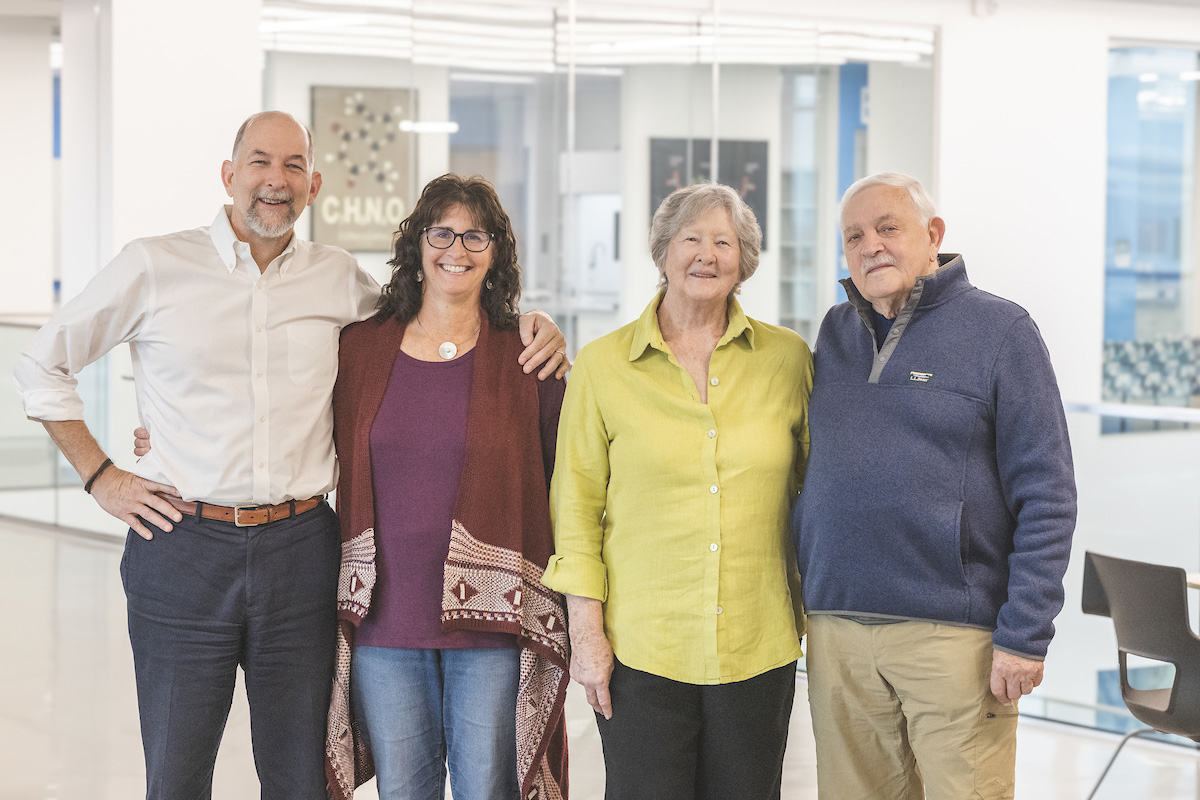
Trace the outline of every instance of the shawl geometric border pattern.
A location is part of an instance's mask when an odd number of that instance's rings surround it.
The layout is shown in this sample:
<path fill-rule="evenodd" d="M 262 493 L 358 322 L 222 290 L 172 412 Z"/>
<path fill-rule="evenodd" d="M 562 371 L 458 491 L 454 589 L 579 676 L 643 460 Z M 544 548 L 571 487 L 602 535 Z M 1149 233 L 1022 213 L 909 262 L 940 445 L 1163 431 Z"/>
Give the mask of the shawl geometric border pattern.
<path fill-rule="evenodd" d="M 563 795 L 548 766 L 544 750 L 545 731 L 555 713 L 561 713 L 568 679 L 568 638 L 563 597 L 541 585 L 544 570 L 512 550 L 483 542 L 472 536 L 458 520 L 454 520 L 444 573 L 443 620 L 446 630 L 463 620 L 520 625 L 522 646 L 520 679 L 516 706 L 517 764 L 524 800 L 562 800 Z"/>
<path fill-rule="evenodd" d="M 376 557 L 376 549 L 373 529 L 369 529 L 342 544 L 337 601 L 338 615 L 347 614 L 360 621 L 365 617 L 370 605 L 377 574 L 375 561 Z"/>
<path fill-rule="evenodd" d="M 376 578 L 374 529 L 369 529 L 342 544 L 337 603 L 339 620 L 335 656 L 335 670 L 326 736 L 326 772 L 329 797 L 335 800 L 352 800 L 355 788 L 370 779 L 374 772 L 373 761 L 362 731 L 350 711 L 350 678 L 352 647 L 351 641 L 356 624 L 364 618 L 370 606 L 372 593 Z"/>

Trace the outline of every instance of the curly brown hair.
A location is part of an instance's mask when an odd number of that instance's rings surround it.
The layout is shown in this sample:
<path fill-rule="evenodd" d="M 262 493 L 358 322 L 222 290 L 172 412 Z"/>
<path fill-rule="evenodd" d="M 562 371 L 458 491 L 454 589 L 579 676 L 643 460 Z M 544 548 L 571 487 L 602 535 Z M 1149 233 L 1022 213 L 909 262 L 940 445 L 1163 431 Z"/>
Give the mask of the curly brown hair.
<path fill-rule="evenodd" d="M 393 269 L 391 280 L 384 286 L 377 310 L 377 316 L 384 319 L 394 316 L 401 322 L 410 322 L 420 310 L 423 298 L 422 284 L 417 279 L 422 263 L 422 237 L 425 229 L 438 223 L 452 207 L 461 206 L 471 217 L 478 228 L 495 235 L 491 245 L 492 263 L 487 276 L 492 288 L 484 284 L 479 300 L 492 326 L 505 329 L 515 328 L 519 314 L 518 306 L 521 290 L 516 240 L 511 223 L 492 185 L 480 176 L 464 177 L 449 173 L 430 181 L 425 187 L 411 214 L 401 222 L 394 238 L 393 257 L 388 263 Z"/>

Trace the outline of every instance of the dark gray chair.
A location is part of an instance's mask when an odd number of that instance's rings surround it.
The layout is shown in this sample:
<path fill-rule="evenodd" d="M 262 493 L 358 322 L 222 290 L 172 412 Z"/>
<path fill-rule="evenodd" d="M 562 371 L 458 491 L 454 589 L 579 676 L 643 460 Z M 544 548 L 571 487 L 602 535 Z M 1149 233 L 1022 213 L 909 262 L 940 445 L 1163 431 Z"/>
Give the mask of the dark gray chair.
<path fill-rule="evenodd" d="M 1184 569 L 1116 558 L 1087 552 L 1085 556 L 1082 607 L 1084 613 L 1111 617 L 1116 631 L 1122 697 L 1132 716 L 1151 727 L 1130 732 L 1121 741 L 1089 796 L 1091 800 L 1124 745 L 1130 738 L 1156 732 L 1173 734 L 1200 741 L 1200 639 L 1192 631 L 1188 620 L 1186 574 Z M 1142 690 L 1131 687 L 1128 680 L 1126 662 L 1128 654 L 1173 664 L 1175 668 L 1174 682 L 1170 688 Z"/>

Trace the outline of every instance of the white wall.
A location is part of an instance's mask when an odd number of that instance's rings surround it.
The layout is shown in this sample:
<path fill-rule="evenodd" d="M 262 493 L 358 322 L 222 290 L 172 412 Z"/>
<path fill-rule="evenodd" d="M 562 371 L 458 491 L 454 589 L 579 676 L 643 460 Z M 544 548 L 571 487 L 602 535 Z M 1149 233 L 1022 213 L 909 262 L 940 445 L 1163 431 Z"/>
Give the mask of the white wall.
<path fill-rule="evenodd" d="M 259 0 L 208 0 L 203 4 L 162 3 L 152 0 L 65 0 L 63 6 L 63 257 L 64 301 L 79 291 L 94 272 L 129 240 L 209 224 L 225 197 L 218 172 L 229 155 L 234 135 L 243 118 L 261 109 L 261 59 L 257 35 Z"/>
<path fill-rule="evenodd" d="M 113 244 L 118 248 L 131 239 L 210 224 L 219 204 L 227 201 L 220 179 L 220 164 L 230 157 L 235 130 L 247 116 L 261 110 L 261 58 L 257 32 L 259 0 L 207 0 L 203 3 L 165 3 L 160 0 L 111 0 L 111 100 Z"/>
<path fill-rule="evenodd" d="M 1022 15 L 966 20 L 944 26 L 940 58 L 939 203 L 947 224 L 946 250 L 964 253 L 974 283 L 1025 306 L 1040 325 L 1054 360 L 1064 394 L 1070 399 L 1093 400 L 1099 397 L 1103 302 L 1103 252 L 1105 217 L 1107 54 L 1110 32 L 1108 20 L 1033 9 Z M 1013 57 L 1016 42 L 1027 57 Z"/>
<path fill-rule="evenodd" d="M 0 194 L 0 239 L 4 244 L 3 257 L 4 290 L 0 294 L 0 314 L 50 313 L 53 295 L 53 173 L 52 74 L 50 66 L 51 19 L 0 17 L 0 108 L 9 110 L 0 126 L 0 152 L 7 154 L 4 189 Z"/>
<path fill-rule="evenodd" d="M 930 68 L 889 62 L 877 62 L 868 65 L 869 119 L 867 130 L 867 173 L 888 172 L 902 172 L 913 176 L 929 187 L 934 178 L 933 161 L 934 117 L 928 111 L 934 108 L 934 83 Z"/>

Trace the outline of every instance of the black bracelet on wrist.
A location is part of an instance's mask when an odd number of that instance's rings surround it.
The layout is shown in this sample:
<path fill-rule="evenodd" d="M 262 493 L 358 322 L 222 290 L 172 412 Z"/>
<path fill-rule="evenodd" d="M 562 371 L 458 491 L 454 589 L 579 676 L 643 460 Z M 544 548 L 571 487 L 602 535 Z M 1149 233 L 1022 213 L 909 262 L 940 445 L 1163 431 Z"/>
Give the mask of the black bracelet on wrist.
<path fill-rule="evenodd" d="M 112 460 L 107 458 L 92 475 L 84 485 L 84 491 L 90 495 L 94 484 L 98 478 L 108 467 L 113 466 Z"/>

